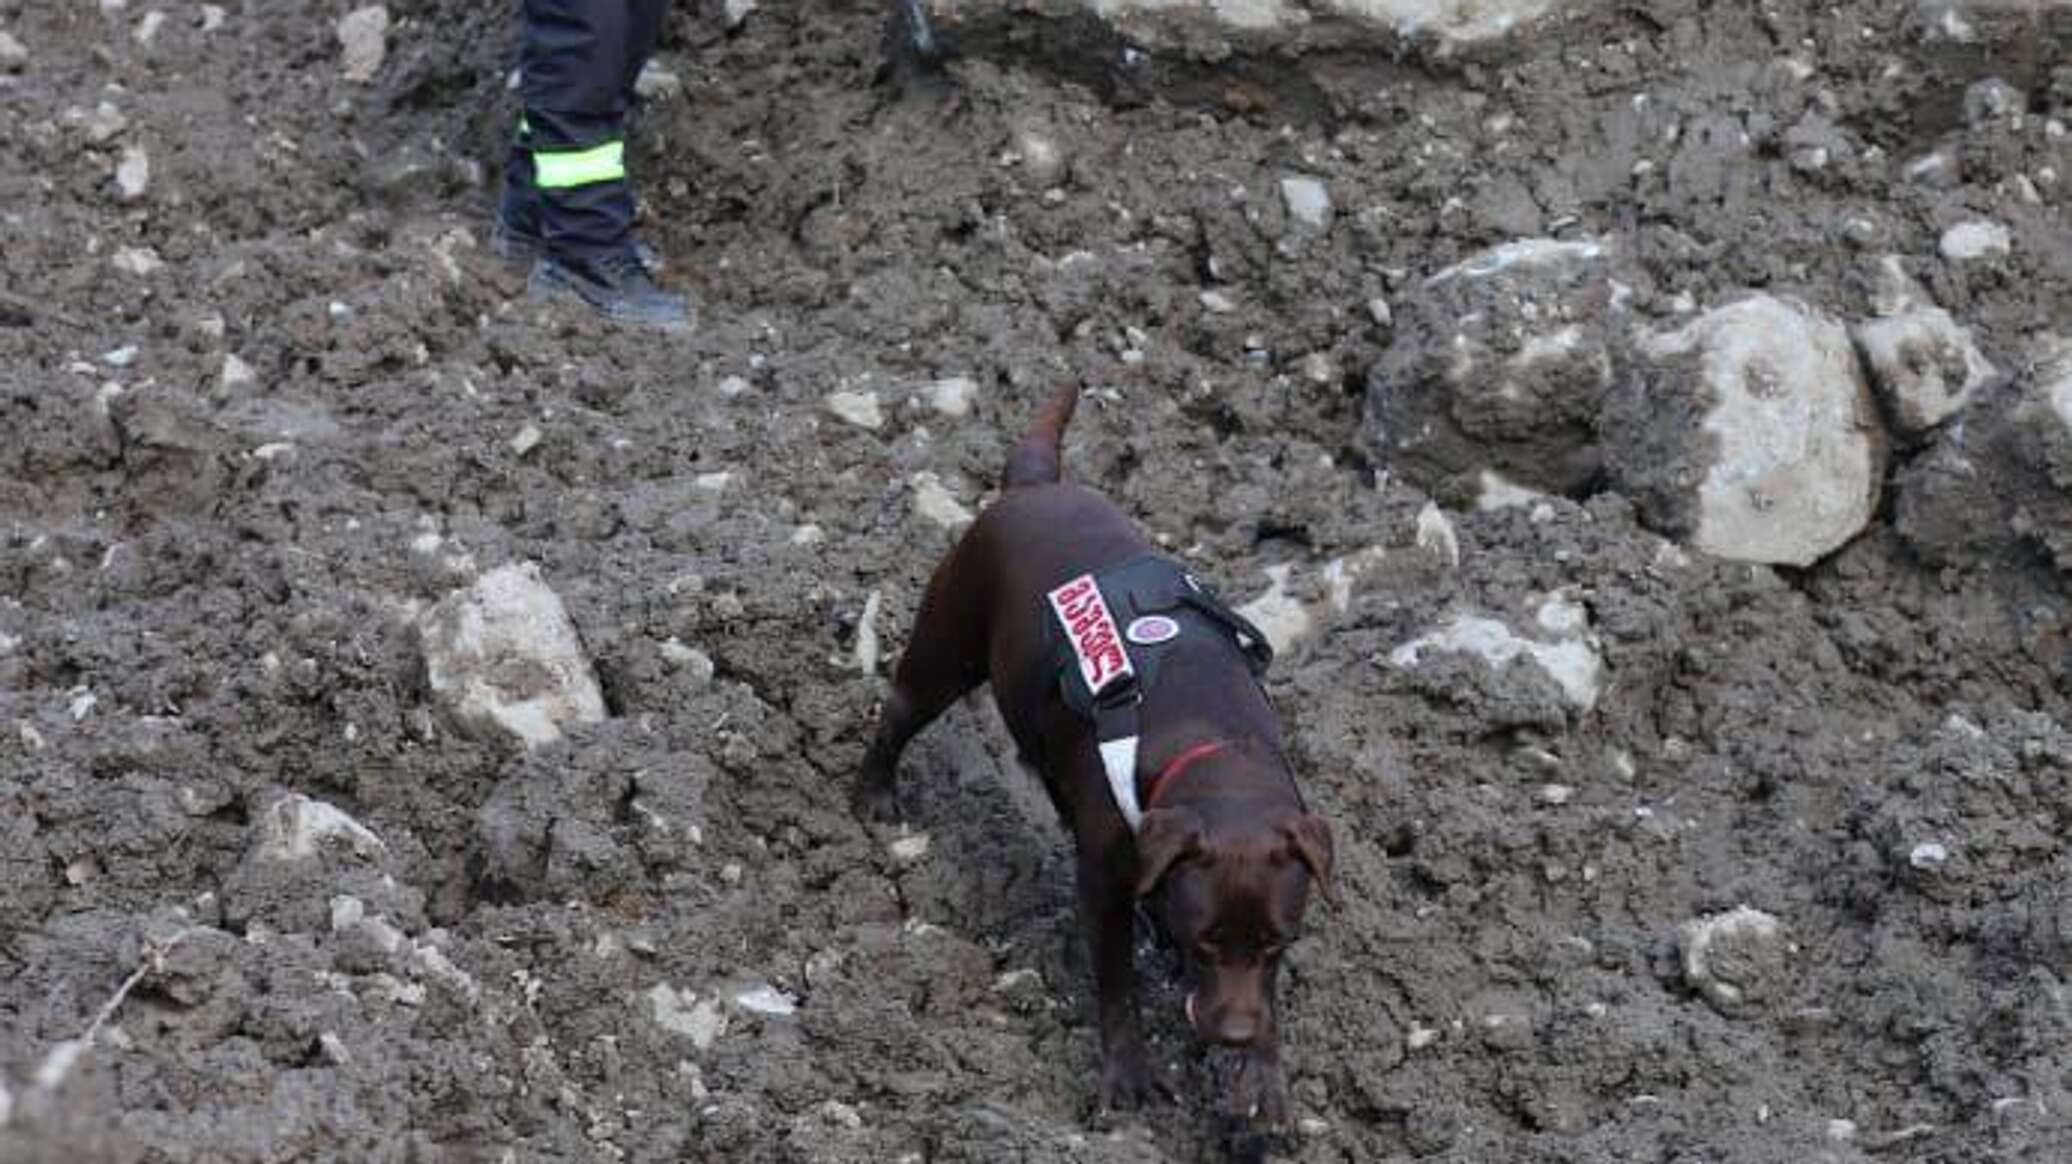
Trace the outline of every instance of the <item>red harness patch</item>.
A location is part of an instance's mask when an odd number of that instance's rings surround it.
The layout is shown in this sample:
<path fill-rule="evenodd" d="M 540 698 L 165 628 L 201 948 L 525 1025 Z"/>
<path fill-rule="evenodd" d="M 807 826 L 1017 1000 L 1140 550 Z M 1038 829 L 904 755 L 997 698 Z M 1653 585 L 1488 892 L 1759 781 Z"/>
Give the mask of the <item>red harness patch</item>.
<path fill-rule="evenodd" d="M 1048 593 L 1047 598 L 1067 637 L 1089 691 L 1097 695 L 1106 687 L 1122 678 L 1135 675 L 1124 642 L 1092 573 L 1080 575 Z"/>

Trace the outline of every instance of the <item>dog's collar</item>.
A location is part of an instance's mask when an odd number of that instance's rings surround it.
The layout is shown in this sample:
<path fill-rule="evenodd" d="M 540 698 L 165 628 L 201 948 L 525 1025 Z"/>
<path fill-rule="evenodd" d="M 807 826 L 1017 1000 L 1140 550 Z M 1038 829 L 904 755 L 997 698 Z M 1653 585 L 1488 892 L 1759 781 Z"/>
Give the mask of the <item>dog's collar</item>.
<path fill-rule="evenodd" d="M 1155 773 L 1146 785 L 1141 803 L 1145 812 L 1155 808 L 1160 793 L 1195 763 L 1227 750 L 1227 744 L 1219 739 L 1197 743 L 1179 752 Z"/>

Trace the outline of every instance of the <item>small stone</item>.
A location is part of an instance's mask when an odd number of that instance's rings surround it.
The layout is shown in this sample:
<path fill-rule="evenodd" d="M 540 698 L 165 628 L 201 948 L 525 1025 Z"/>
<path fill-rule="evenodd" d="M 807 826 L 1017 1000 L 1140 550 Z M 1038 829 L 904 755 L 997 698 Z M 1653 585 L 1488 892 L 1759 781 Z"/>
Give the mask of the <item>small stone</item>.
<path fill-rule="evenodd" d="M 1328 353 L 1316 352 L 1305 357 L 1302 363 L 1302 373 L 1305 379 L 1318 386 L 1327 386 L 1338 382 L 1343 377 L 1336 362 Z"/>
<path fill-rule="evenodd" d="M 1378 296 L 1367 300 L 1366 308 L 1370 318 L 1375 325 L 1384 328 L 1389 328 L 1393 326 L 1393 314 L 1390 305 L 1386 299 Z"/>
<path fill-rule="evenodd" d="M 154 40 L 165 20 L 163 12 L 155 9 L 146 13 L 138 22 L 133 33 L 133 38 L 138 45 L 148 47 Z"/>
<path fill-rule="evenodd" d="M 13 72 L 21 70 L 28 63 L 29 53 L 25 46 L 12 35 L 4 30 L 0 30 L 0 72 Z"/>
<path fill-rule="evenodd" d="M 712 681 L 716 671 L 715 663 L 706 652 L 687 645 L 673 636 L 660 645 L 660 651 L 664 659 L 674 668 L 685 672 L 695 688 L 701 688 Z"/>
<path fill-rule="evenodd" d="M 1559 806 L 1567 804 L 1573 798 L 1575 791 L 1572 787 L 1556 783 L 1541 785 L 1537 792 L 1537 796 L 1540 801 L 1551 806 Z"/>
<path fill-rule="evenodd" d="M 263 859 L 291 862 L 310 859 L 325 851 L 341 847 L 363 860 L 375 860 L 388 854 L 382 838 L 333 805 L 293 793 L 280 799 L 267 809 L 258 824 L 257 855 Z"/>
<path fill-rule="evenodd" d="M 888 845 L 888 850 L 893 857 L 902 864 L 912 864 L 925 858 L 931 849 L 931 837 L 925 833 L 917 833 L 896 839 Z"/>
<path fill-rule="evenodd" d="M 716 389 L 723 398 L 732 399 L 745 394 L 753 389 L 750 381 L 744 377 L 737 375 L 729 375 L 720 380 Z"/>
<path fill-rule="evenodd" d="M 1320 233 L 1327 231 L 1331 225 L 1333 210 L 1327 186 L 1322 180 L 1304 175 L 1292 175 L 1281 178 L 1280 188 L 1288 213 L 1296 222 L 1312 231 Z"/>
<path fill-rule="evenodd" d="M 793 1015 L 797 1008 L 796 1000 L 792 996 L 764 983 L 735 994 L 734 1005 L 752 1013 L 780 1017 Z"/>
<path fill-rule="evenodd" d="M 874 391 L 853 392 L 839 391 L 831 394 L 823 401 L 827 410 L 843 421 L 866 429 L 877 430 L 883 426 L 883 416 L 878 397 Z"/>
<path fill-rule="evenodd" d="M 95 144 L 105 144 L 128 128 L 128 120 L 112 102 L 101 101 L 92 113 L 83 115 L 84 128 L 89 142 Z"/>
<path fill-rule="evenodd" d="M 971 523 L 975 517 L 942 484 L 933 472 L 924 471 L 914 475 L 912 481 L 914 492 L 913 508 L 916 514 L 946 529 L 956 530 Z"/>
<path fill-rule="evenodd" d="M 1825 1133 L 1828 1139 L 1839 1142 L 1853 1141 L 1857 1137 L 1858 1128 L 1854 1121 L 1843 1119 L 1832 1119 L 1826 1122 Z"/>
<path fill-rule="evenodd" d="M 836 1100 L 827 1100 L 817 1110 L 823 1119 L 833 1125 L 851 1130 L 860 1130 L 865 1125 L 862 1117 L 854 1107 Z"/>
<path fill-rule="evenodd" d="M 1940 867 L 1949 859 L 1949 852 L 1946 846 L 1936 842 L 1925 842 L 1915 845 L 1909 854 L 1909 864 L 1916 870 L 1931 871 Z"/>
<path fill-rule="evenodd" d="M 810 546 L 824 543 L 826 539 L 825 531 L 816 524 L 807 523 L 796 527 L 790 537 L 791 544 L 798 546 Z"/>
<path fill-rule="evenodd" d="M 723 0 L 723 17 L 726 29 L 730 31 L 737 30 L 758 7 L 757 0 Z"/>
<path fill-rule="evenodd" d="M 1964 111 L 1967 122 L 1974 128 L 1981 127 L 1992 121 L 2020 113 L 2026 105 L 2021 93 L 2006 81 L 1996 77 L 1983 80 L 1971 85 L 1964 95 Z"/>
<path fill-rule="evenodd" d="M 386 38 L 390 24 L 390 17 L 386 7 L 372 5 L 354 10 L 340 19 L 336 27 L 337 36 L 342 46 L 343 77 L 350 82 L 363 83 L 371 81 L 384 62 L 386 53 Z"/>
<path fill-rule="evenodd" d="M 716 998 L 699 999 L 694 992 L 687 989 L 680 990 L 663 983 L 659 983 L 647 993 L 653 1021 L 663 1029 L 689 1038 L 693 1046 L 700 1050 L 708 1050 L 725 1031 L 726 1017 L 720 1009 Z"/>
<path fill-rule="evenodd" d="M 120 368 L 127 368 L 134 364 L 138 354 L 138 348 L 134 345 L 126 345 L 103 354 L 102 362 L 111 367 Z"/>
<path fill-rule="evenodd" d="M 1033 186 L 1047 189 L 1056 185 L 1065 176 L 1066 164 L 1065 155 L 1053 137 L 1042 128 L 1024 127 L 1014 134 L 1011 148 L 1020 161 Z"/>
<path fill-rule="evenodd" d="M 719 875 L 722 882 L 729 885 L 739 885 L 744 876 L 744 868 L 737 862 L 728 862 L 722 868 Z"/>
<path fill-rule="evenodd" d="M 661 65 L 658 61 L 651 59 L 643 67 L 635 82 L 635 94 L 645 100 L 670 100 L 682 95 L 683 82 L 677 74 Z"/>
<path fill-rule="evenodd" d="M 2004 255 L 2012 252 L 2012 232 L 2003 224 L 1985 220 L 1972 220 L 1950 227 L 1941 237 L 1939 248 L 1944 257 L 1955 262 L 1971 261 L 1990 255 Z"/>
<path fill-rule="evenodd" d="M 978 389 L 977 381 L 961 376 L 934 381 L 922 390 L 930 406 L 939 414 L 954 418 L 962 418 L 968 414 Z"/>
<path fill-rule="evenodd" d="M 1212 290 L 1202 292 L 1198 298 L 1204 309 L 1217 314 L 1233 312 L 1236 308 L 1234 301 L 1224 293 Z"/>
<path fill-rule="evenodd" d="M 508 446 L 516 457 L 523 458 L 540 444 L 543 439 L 542 430 L 535 424 L 528 422 L 522 426 L 508 442 Z"/>
<path fill-rule="evenodd" d="M 1775 916 L 1743 905 L 1732 911 L 1686 922 L 1679 932 L 1685 981 L 1718 1010 L 1731 1014 L 1747 1003 L 1761 1000 L 1766 982 L 1780 970 L 1784 950 L 1781 924 Z"/>
<path fill-rule="evenodd" d="M 211 33 L 221 28 L 227 18 L 227 12 L 222 6 L 211 4 L 203 4 L 200 8 L 199 29 L 204 33 Z"/>
<path fill-rule="evenodd" d="M 150 165 L 147 152 L 140 146 L 131 145 L 124 148 L 115 173 L 115 179 L 118 195 L 122 201 L 131 202 L 141 198 L 146 191 L 150 177 Z"/>
<path fill-rule="evenodd" d="M 1443 558 L 1450 566 L 1459 566 L 1461 559 L 1461 550 L 1454 525 L 1435 502 L 1427 501 L 1417 517 L 1415 535 L 1417 547 Z"/>
<path fill-rule="evenodd" d="M 219 378 L 219 389 L 224 392 L 232 392 L 254 385 L 257 380 L 256 373 L 247 363 L 234 353 L 225 354 Z"/>

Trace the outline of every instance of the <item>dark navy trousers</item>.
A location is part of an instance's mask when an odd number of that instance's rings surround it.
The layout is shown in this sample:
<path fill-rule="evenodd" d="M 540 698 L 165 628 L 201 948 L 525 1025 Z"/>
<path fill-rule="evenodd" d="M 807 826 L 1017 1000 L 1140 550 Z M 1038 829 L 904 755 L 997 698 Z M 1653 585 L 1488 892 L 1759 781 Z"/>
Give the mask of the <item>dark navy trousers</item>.
<path fill-rule="evenodd" d="M 523 0 L 520 87 L 524 113 L 507 166 L 504 213 L 507 224 L 537 236 L 551 252 L 590 259 L 628 248 L 635 204 L 624 166 L 624 129 L 636 78 L 656 48 L 669 0 Z"/>

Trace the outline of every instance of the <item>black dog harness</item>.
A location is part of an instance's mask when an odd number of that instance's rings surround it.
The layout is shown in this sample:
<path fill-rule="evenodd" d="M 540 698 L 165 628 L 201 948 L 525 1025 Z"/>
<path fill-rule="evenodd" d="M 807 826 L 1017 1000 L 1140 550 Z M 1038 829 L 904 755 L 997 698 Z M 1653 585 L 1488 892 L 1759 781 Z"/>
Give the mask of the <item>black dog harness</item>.
<path fill-rule="evenodd" d="M 1155 685 L 1160 666 L 1174 645 L 1207 634 L 1239 650 L 1256 681 L 1274 657 L 1271 645 L 1257 627 L 1223 602 L 1214 591 L 1174 561 L 1147 554 L 1100 572 L 1080 574 L 1046 593 L 1046 606 L 1053 645 L 1050 660 L 1067 707 L 1093 721 L 1101 760 L 1116 804 L 1133 832 L 1139 827 L 1144 811 L 1138 795 L 1137 751 L 1140 733 L 1139 712 L 1145 693 Z"/>

